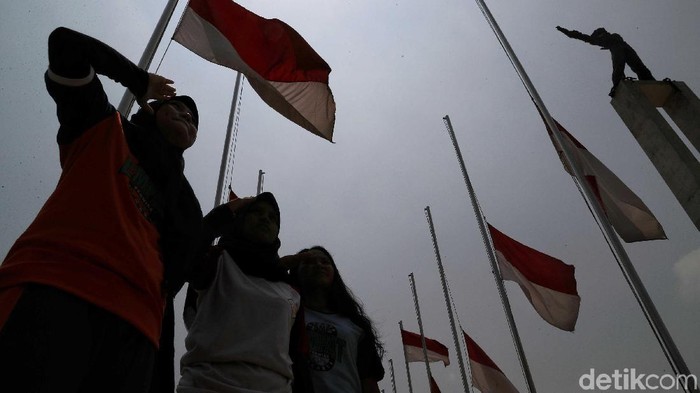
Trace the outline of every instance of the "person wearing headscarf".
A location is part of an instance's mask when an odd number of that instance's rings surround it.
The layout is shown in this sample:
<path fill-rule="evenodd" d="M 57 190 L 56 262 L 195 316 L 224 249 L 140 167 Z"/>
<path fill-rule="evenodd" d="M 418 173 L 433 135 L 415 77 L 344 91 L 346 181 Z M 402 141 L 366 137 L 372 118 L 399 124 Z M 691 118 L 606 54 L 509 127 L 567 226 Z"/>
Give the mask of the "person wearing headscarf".
<path fill-rule="evenodd" d="M 201 237 L 202 217 L 200 206 L 184 174 L 183 152 L 194 143 L 198 130 L 198 109 L 192 97 L 176 95 L 173 81 L 141 69 L 103 42 L 62 26 L 51 33 L 48 40 L 49 65 L 45 77 L 47 90 L 55 102 L 59 126 L 57 137 L 61 174 L 55 189 L 29 227 L 11 247 L 0 269 L 0 390 L 7 386 L 27 392 L 59 391 L 64 392 L 145 392 L 149 387 L 153 365 L 160 339 L 163 314 L 167 302 L 182 286 L 198 249 Z M 110 104 L 98 75 L 103 75 L 127 87 L 137 99 L 142 109 L 129 120 Z"/>
<path fill-rule="evenodd" d="M 255 197 L 237 198 L 212 210 L 204 219 L 205 228 L 221 236 L 217 245 L 213 247 L 190 279 L 184 313 L 188 333 L 185 342 L 186 351 L 181 360 L 181 376 L 177 389 L 177 393 L 292 393 L 295 380 L 293 361 L 296 345 L 293 334 L 300 305 L 300 294 L 289 284 L 287 269 L 280 263 L 279 248 L 280 211 L 274 195 L 266 191 Z"/>

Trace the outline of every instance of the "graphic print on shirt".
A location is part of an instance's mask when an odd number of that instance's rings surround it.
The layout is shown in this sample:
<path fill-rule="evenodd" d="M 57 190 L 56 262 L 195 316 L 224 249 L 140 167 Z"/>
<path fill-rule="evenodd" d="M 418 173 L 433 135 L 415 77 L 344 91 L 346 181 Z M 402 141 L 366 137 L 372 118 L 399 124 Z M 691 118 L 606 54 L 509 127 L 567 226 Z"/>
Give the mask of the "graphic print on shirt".
<path fill-rule="evenodd" d="M 145 218 L 152 222 L 155 213 L 160 211 L 156 198 L 157 190 L 149 177 L 145 172 L 132 157 L 127 157 L 125 162 L 119 169 L 119 173 L 125 175 L 129 180 L 129 189 L 135 205 Z"/>
<path fill-rule="evenodd" d="M 341 364 L 346 346 L 346 341 L 339 337 L 336 327 L 330 324 L 321 322 L 309 322 L 306 326 L 310 346 L 309 363 L 311 369 L 318 371 L 329 371 L 335 366 L 336 362 Z"/>

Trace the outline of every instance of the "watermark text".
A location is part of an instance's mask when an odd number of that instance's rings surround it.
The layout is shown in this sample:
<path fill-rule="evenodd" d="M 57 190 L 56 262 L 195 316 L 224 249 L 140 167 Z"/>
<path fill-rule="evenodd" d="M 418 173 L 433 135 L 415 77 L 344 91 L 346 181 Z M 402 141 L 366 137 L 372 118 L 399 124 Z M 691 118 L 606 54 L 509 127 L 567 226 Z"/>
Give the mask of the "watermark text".
<path fill-rule="evenodd" d="M 595 369 L 591 368 L 589 372 L 582 375 L 579 379 L 579 386 L 584 390 L 614 390 L 623 391 L 628 390 L 632 391 L 645 390 L 677 390 L 698 389 L 698 379 L 696 375 L 652 374 L 638 373 L 635 368 L 625 368 L 621 370 L 615 370 L 611 373 L 597 373 Z"/>

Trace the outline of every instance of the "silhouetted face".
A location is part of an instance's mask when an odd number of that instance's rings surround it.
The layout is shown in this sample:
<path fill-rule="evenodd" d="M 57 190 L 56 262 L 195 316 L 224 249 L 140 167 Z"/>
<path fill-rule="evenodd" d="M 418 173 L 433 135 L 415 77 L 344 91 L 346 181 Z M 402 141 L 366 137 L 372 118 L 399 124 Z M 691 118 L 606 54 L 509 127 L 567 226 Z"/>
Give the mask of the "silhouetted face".
<path fill-rule="evenodd" d="M 249 208 L 244 218 L 243 227 L 244 236 L 249 240 L 258 244 L 270 244 L 274 243 L 278 236 L 279 232 L 279 225 L 277 222 L 277 212 L 269 203 L 263 202 L 255 202 Z"/>
<path fill-rule="evenodd" d="M 319 250 L 312 250 L 302 253 L 304 257 L 298 268 L 297 272 L 302 288 L 330 288 L 333 282 L 335 274 L 333 264 L 326 254 Z"/>
<path fill-rule="evenodd" d="M 172 100 L 165 103 L 159 108 L 155 115 L 157 126 L 168 142 L 177 147 L 184 150 L 192 146 L 196 139 L 198 130 L 193 121 L 193 117 L 190 109 L 183 103 L 179 101 Z"/>

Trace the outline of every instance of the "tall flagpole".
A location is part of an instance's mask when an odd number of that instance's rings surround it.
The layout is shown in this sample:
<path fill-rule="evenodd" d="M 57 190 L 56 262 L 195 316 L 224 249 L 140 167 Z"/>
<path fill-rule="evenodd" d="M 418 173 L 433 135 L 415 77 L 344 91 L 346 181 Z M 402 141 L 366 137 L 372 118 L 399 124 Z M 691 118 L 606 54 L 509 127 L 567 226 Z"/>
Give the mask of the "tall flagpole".
<path fill-rule="evenodd" d="M 585 178 L 560 134 L 558 128 L 524 69 L 490 11 L 483 0 L 475 0 L 483 13 L 506 53 L 530 96 L 544 118 L 547 126 L 551 130 L 555 140 L 564 154 L 567 163 L 572 170 L 584 197 L 588 202 L 606 238 L 622 272 L 631 288 L 663 351 L 672 368 L 677 375 L 690 376 L 690 372 L 685 362 L 661 318 L 619 239 L 614 232 L 603 210 Z M 692 388 L 686 391 L 699 392 Z"/>
<path fill-rule="evenodd" d="M 413 393 L 412 386 L 409 364 L 408 359 L 406 354 L 405 345 L 403 345 L 403 341 L 402 339 L 403 350 L 407 376 L 408 381 L 409 393 Z M 402 321 L 399 321 L 400 330 L 403 332 L 403 326 Z"/>
<path fill-rule="evenodd" d="M 432 218 L 429 205 L 424 210 L 428 221 L 429 227 L 437 262 L 448 313 L 450 323 L 453 335 L 454 342 L 461 374 L 462 382 L 465 392 L 468 393 L 471 391 L 468 384 L 463 360 L 461 347 L 456 328 L 452 309 L 445 278 L 443 266 L 441 259 Z"/>
<path fill-rule="evenodd" d="M 449 116 L 445 116 L 443 119 L 450 135 L 461 169 L 473 208 L 487 252 L 496 283 L 514 343 L 527 384 L 528 391 L 532 393 L 536 392 L 535 388 L 519 335 L 512 313 L 508 298 L 504 287 L 502 278 L 497 264 L 494 250 L 484 222 L 484 218 L 480 210 L 476 196 L 470 180 L 458 145 L 454 133 Z"/>
<path fill-rule="evenodd" d="M 165 32 L 167 26 L 173 14 L 179 0 L 169 0 L 150 38 L 139 62 L 138 67 L 145 70 L 149 68 L 152 60 Z M 117 110 L 125 116 L 128 116 L 129 113 L 133 104 L 134 98 L 133 94 L 127 89 L 122 98 Z"/>
<path fill-rule="evenodd" d="M 394 370 L 393 363 L 393 359 L 389 359 L 390 371 L 390 373 L 392 388 L 393 393 L 397 393 L 396 387 Z"/>
<path fill-rule="evenodd" d="M 258 179 L 257 190 L 257 194 L 255 195 L 258 195 L 263 192 L 264 176 L 265 172 L 261 170 L 259 170 Z"/>
<path fill-rule="evenodd" d="M 427 352 L 427 348 L 425 338 L 420 311 L 415 283 L 414 277 L 413 273 L 409 273 L 409 280 L 411 285 L 417 317 L 417 320 L 421 337 L 421 341 L 428 378 L 429 384 L 432 380 L 432 376 L 429 363 Z"/>
<path fill-rule="evenodd" d="M 239 71 L 237 73 L 229 118 L 227 126 L 227 131 L 223 149 L 218 182 L 214 206 L 217 206 L 225 202 L 222 198 L 224 185 L 226 181 L 227 169 L 229 162 L 229 158 L 232 153 L 230 152 L 233 142 L 234 132 L 233 132 L 238 108 L 240 91 L 241 91 L 242 75 Z"/>

